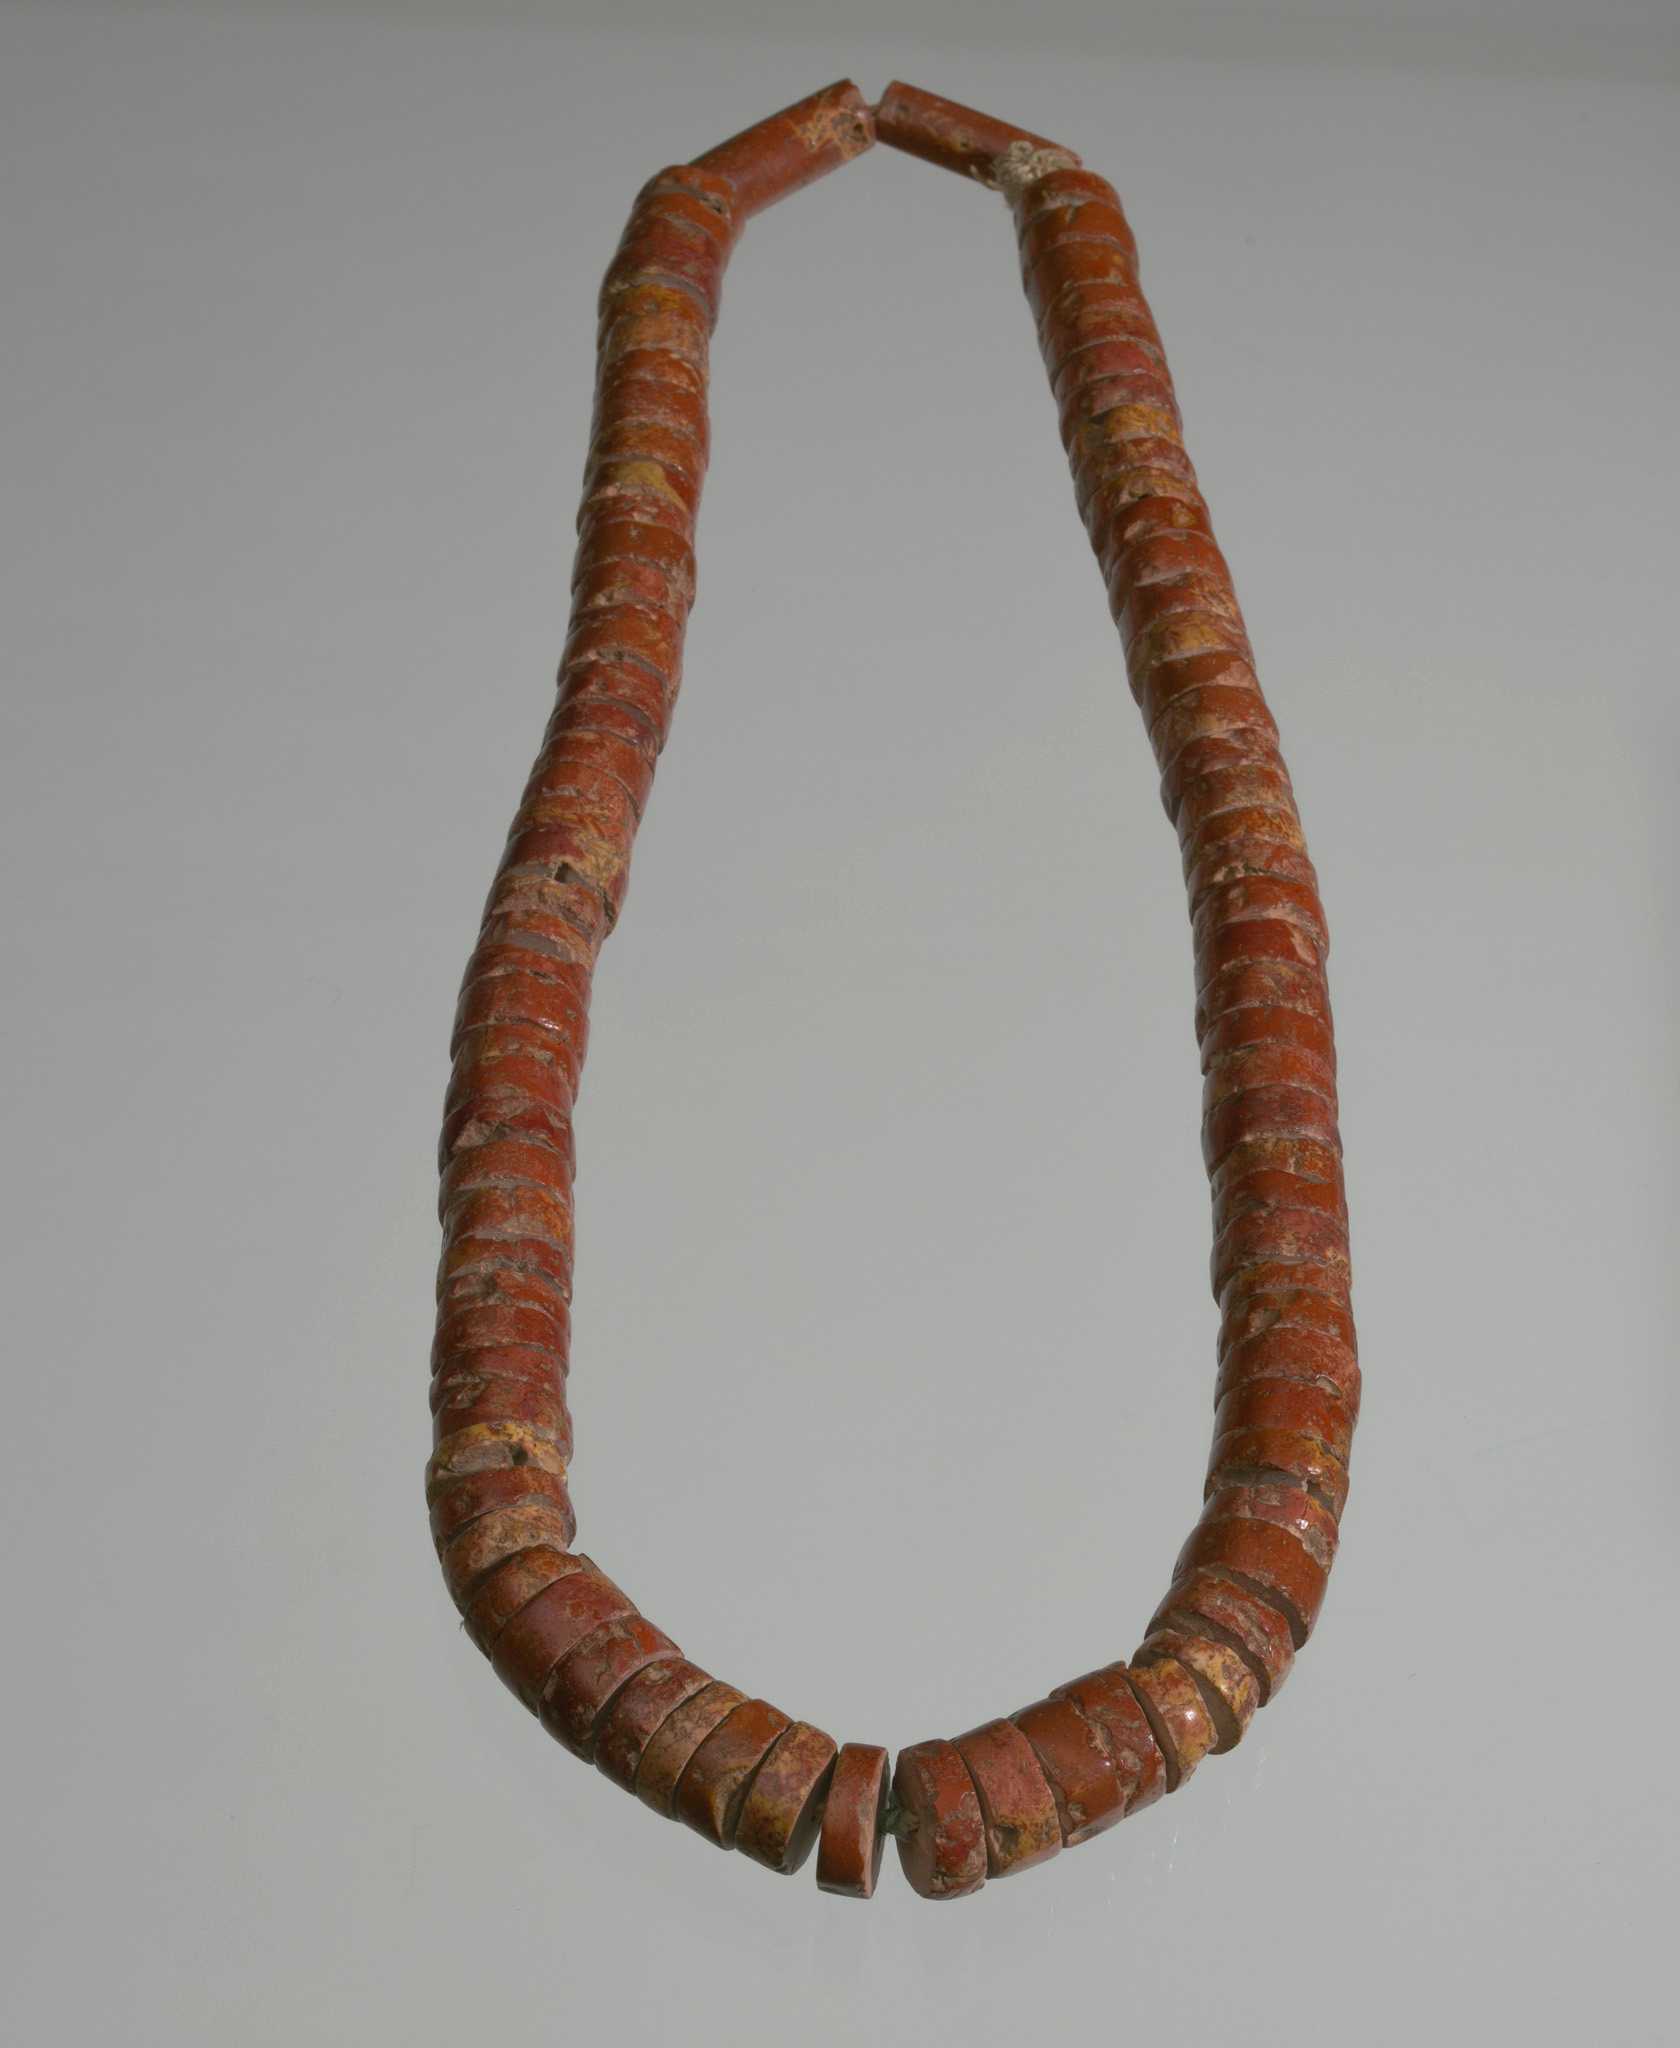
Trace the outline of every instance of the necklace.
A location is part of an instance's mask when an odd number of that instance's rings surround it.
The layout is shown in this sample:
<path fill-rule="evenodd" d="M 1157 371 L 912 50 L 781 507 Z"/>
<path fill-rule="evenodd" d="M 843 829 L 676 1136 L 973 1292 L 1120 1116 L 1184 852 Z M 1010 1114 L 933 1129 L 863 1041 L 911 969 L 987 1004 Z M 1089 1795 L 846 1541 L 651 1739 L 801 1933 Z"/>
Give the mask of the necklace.
<path fill-rule="evenodd" d="M 1113 190 L 1064 148 L 898 83 L 872 109 L 849 82 L 830 87 L 644 186 L 601 290 L 597 395 L 557 704 L 513 824 L 459 999 L 441 1145 L 443 1243 L 432 1393 L 437 1445 L 426 1474 L 433 1538 L 467 1630 L 506 1683 L 561 1743 L 653 1808 L 781 1873 L 797 1869 L 815 1845 L 822 1889 L 869 1897 L 889 1834 L 917 1893 L 956 1898 L 1085 1840 L 1186 1782 L 1207 1752 L 1229 1750 L 1284 1678 L 1317 1617 L 1335 1550 L 1358 1398 L 1323 915 L 1286 773 L 1230 581 L 1188 459 L 1160 340 L 1137 283 L 1135 243 Z M 832 1738 L 697 1667 L 573 1543 L 566 1378 L 572 1269 L 573 1124 L 593 963 L 624 898 L 630 849 L 673 709 L 694 579 L 693 530 L 707 450 L 707 352 L 725 260 L 747 218 L 878 140 L 988 185 L 1006 196 L 1077 490 L 1183 852 L 1193 936 L 1220 1329 L 1214 1440 L 1202 1512 L 1138 1651 L 1061 1685 L 1024 1710 L 901 1752 Z"/>

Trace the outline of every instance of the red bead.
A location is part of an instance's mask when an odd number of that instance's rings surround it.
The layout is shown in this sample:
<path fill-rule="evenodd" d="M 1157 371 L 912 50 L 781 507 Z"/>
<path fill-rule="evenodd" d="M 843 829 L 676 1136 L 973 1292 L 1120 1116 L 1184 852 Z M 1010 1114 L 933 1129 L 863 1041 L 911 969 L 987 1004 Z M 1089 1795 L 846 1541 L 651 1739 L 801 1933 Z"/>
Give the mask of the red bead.
<path fill-rule="evenodd" d="M 887 1839 L 888 1751 L 878 1746 L 847 1743 L 838 1752 L 823 1813 L 816 1871 L 818 1888 L 843 1896 L 866 1899 L 873 1895 Z"/>
<path fill-rule="evenodd" d="M 893 1781 L 893 1796 L 902 1816 L 897 1846 L 905 1876 L 918 1895 L 938 1900 L 960 1897 L 979 1889 L 988 1875 L 985 1825 L 978 1795 L 964 1759 L 950 1742 L 937 1739 L 914 1745 L 899 1755 Z"/>
<path fill-rule="evenodd" d="M 735 1846 L 741 1853 L 779 1873 L 790 1874 L 800 1869 L 816 1840 L 837 1754 L 835 1742 L 823 1731 L 803 1722 L 787 1727 L 753 1775 L 736 1829 Z"/>

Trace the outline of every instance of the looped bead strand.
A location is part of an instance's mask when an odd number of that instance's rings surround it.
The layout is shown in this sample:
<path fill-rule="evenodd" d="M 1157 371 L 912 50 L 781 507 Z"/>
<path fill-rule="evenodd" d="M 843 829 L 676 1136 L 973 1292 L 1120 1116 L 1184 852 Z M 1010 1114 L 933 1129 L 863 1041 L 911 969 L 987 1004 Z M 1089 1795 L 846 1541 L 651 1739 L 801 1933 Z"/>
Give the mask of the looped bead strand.
<path fill-rule="evenodd" d="M 818 1843 L 818 1885 L 841 1896 L 870 1897 L 889 1831 L 916 1892 L 953 1899 L 1086 1840 L 1186 1782 L 1206 1754 L 1230 1749 L 1283 1680 L 1317 1618 L 1334 1556 L 1359 1398 L 1323 912 L 1279 746 L 1226 566 L 1188 458 L 1161 341 L 1138 285 L 1135 242 L 1113 189 L 1061 146 L 899 83 L 873 108 L 842 81 L 644 185 L 600 290 L 596 400 L 558 700 L 512 825 L 460 994 L 440 1152 L 442 1228 L 427 1495 L 443 1573 L 473 1641 L 556 1739 L 656 1810 L 780 1873 L 796 1870 Z M 1061 1685 L 1018 1713 L 901 1752 L 834 1739 L 695 1666 L 587 1556 L 573 1550 L 566 1385 L 572 1269 L 573 1126 L 594 961 L 624 902 L 631 849 L 678 693 L 684 630 L 695 589 L 694 527 L 709 448 L 706 366 L 726 262 L 748 218 L 879 141 L 998 190 L 1007 202 L 1074 481 L 1182 851 L 1192 928 L 1219 1332 L 1214 1439 L 1201 1514 L 1138 1651 Z"/>

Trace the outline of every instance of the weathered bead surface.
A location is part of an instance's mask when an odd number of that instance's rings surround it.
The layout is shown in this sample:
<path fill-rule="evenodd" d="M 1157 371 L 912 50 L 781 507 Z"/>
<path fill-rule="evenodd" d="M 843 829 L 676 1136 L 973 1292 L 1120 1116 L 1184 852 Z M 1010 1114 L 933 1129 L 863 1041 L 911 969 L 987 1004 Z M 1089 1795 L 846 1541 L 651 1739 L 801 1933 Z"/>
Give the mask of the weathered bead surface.
<path fill-rule="evenodd" d="M 961 1753 L 949 1742 L 937 1739 L 913 1745 L 899 1754 L 893 1780 L 893 1797 L 902 1817 L 897 1849 L 906 1878 L 917 1894 L 935 1900 L 957 1898 L 979 1889 L 986 1881 L 988 1860 L 985 1825 L 978 1794 Z"/>
<path fill-rule="evenodd" d="M 469 1634 L 487 1655 L 492 1654 L 504 1629 L 530 1602 L 556 1580 L 583 1569 L 581 1558 L 551 1546 L 541 1546 L 512 1555 L 490 1570 L 463 1598 L 460 1611 Z"/>
<path fill-rule="evenodd" d="M 1214 1732 L 1213 1750 L 1223 1752 L 1235 1747 L 1260 1703 L 1260 1689 L 1254 1674 L 1237 1651 L 1201 1629 L 1164 1624 L 1154 1627 L 1131 1659 L 1133 1669 L 1170 1659 L 1190 1674 L 1199 1691 Z"/>
<path fill-rule="evenodd" d="M 546 1679 L 538 1710 L 543 1725 L 577 1756 L 592 1757 L 597 1720 L 605 1706 L 636 1673 L 652 1663 L 679 1655 L 675 1646 L 663 1632 L 638 1613 L 631 1612 L 598 1627 L 565 1656 Z"/>
<path fill-rule="evenodd" d="M 984 1823 L 988 1877 L 997 1878 L 1028 1868 L 1059 1852 L 1063 1844 L 1057 1805 L 1042 1767 L 1028 1739 L 1012 1721 L 999 1718 L 956 1738 L 955 1746 L 967 1766 L 980 1803 Z"/>
<path fill-rule="evenodd" d="M 1165 1763 L 1167 1792 L 1171 1792 L 1191 1776 L 1204 1755 L 1214 1746 L 1216 1734 L 1207 1705 L 1192 1673 L 1171 1657 L 1157 1653 L 1150 1662 L 1130 1666 L 1129 1680 L 1154 1734 Z"/>
<path fill-rule="evenodd" d="M 723 1681 L 714 1681 L 677 1706 L 644 1747 L 635 1782 L 637 1796 L 656 1811 L 669 1816 L 674 1812 L 674 1796 L 690 1761 L 714 1728 L 744 1702 L 746 1696 Z"/>
<path fill-rule="evenodd" d="M 557 1664 L 598 1627 L 633 1612 L 629 1598 L 585 1558 L 577 1558 L 578 1569 L 561 1576 L 536 1595 L 502 1631 L 491 1653 L 492 1663 L 504 1681 L 528 1707 L 537 1708 L 546 1680 Z"/>
<path fill-rule="evenodd" d="M 842 1745 L 835 1762 L 822 1817 L 816 1874 L 818 1888 L 838 1895 L 866 1899 L 873 1895 L 887 1840 L 887 1806 L 890 1778 L 888 1751 L 878 1746 L 849 1743 Z"/>
<path fill-rule="evenodd" d="M 1159 1800 L 1167 1788 L 1165 1761 L 1159 1744 L 1130 1684 L 1128 1667 L 1114 1663 L 1057 1687 L 1051 1697 L 1071 1699 L 1094 1727 L 1112 1759 L 1124 1797 L 1124 1812 L 1129 1815 Z"/>
<path fill-rule="evenodd" d="M 1043 1699 L 1011 1717 L 1033 1748 L 1055 1802 L 1062 1841 L 1069 1847 L 1084 1841 L 1119 1821 L 1126 1811 L 1126 1787 L 1096 1727 L 1070 1698 Z"/>
<path fill-rule="evenodd" d="M 648 1744 L 678 1707 L 714 1682 L 709 1674 L 683 1658 L 652 1663 L 630 1679 L 602 1714 L 595 1731 L 594 1760 L 600 1770 L 626 1791 L 635 1789 L 642 1758 Z"/>
<path fill-rule="evenodd" d="M 836 1744 L 825 1732 L 806 1723 L 795 1723 L 784 1731 L 752 1777 L 736 1830 L 735 1845 L 741 1853 L 779 1873 L 792 1873 L 802 1866 L 817 1838 L 837 1754 Z"/>
<path fill-rule="evenodd" d="M 752 1780 L 781 1734 L 791 1726 L 788 1716 L 764 1700 L 745 1700 L 710 1731 L 695 1751 L 676 1786 L 672 1802 L 672 1814 L 722 1848 L 734 1847 L 739 1818 Z"/>

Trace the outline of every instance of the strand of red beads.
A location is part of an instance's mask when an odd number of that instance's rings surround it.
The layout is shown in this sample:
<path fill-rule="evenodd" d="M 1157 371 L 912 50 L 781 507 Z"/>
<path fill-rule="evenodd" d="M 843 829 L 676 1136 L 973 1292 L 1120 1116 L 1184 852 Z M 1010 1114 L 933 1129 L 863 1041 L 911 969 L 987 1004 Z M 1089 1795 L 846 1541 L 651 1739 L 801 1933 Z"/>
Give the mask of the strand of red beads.
<path fill-rule="evenodd" d="M 873 109 L 844 81 L 649 182 L 639 195 L 601 291 L 597 392 L 558 701 L 514 821 L 460 996 L 441 1145 L 443 1248 L 431 1395 L 437 1436 L 426 1479 L 434 1541 L 467 1629 L 507 1684 L 560 1742 L 653 1808 L 777 1871 L 794 1871 L 815 1845 L 822 1889 L 869 1897 L 889 1831 L 914 1889 L 953 1899 L 1083 1841 L 1184 1783 L 1207 1752 L 1231 1748 L 1282 1681 L 1317 1617 L 1336 1546 L 1359 1396 L 1322 912 L 1284 764 L 1225 564 L 1187 456 L 1159 335 L 1138 286 L 1135 243 L 1113 190 L 1064 148 L 897 83 Z M 1182 848 L 1193 936 L 1220 1333 L 1214 1440 L 1203 1509 L 1140 1647 L 1013 1714 L 900 1753 L 833 1738 L 695 1666 L 574 1543 L 566 1380 L 572 1267 L 573 1124 L 593 963 L 624 899 L 630 851 L 677 695 L 684 627 L 695 589 L 694 526 L 707 453 L 707 355 L 726 259 L 748 217 L 867 149 L 876 138 L 1005 194 L 1076 487 Z"/>

